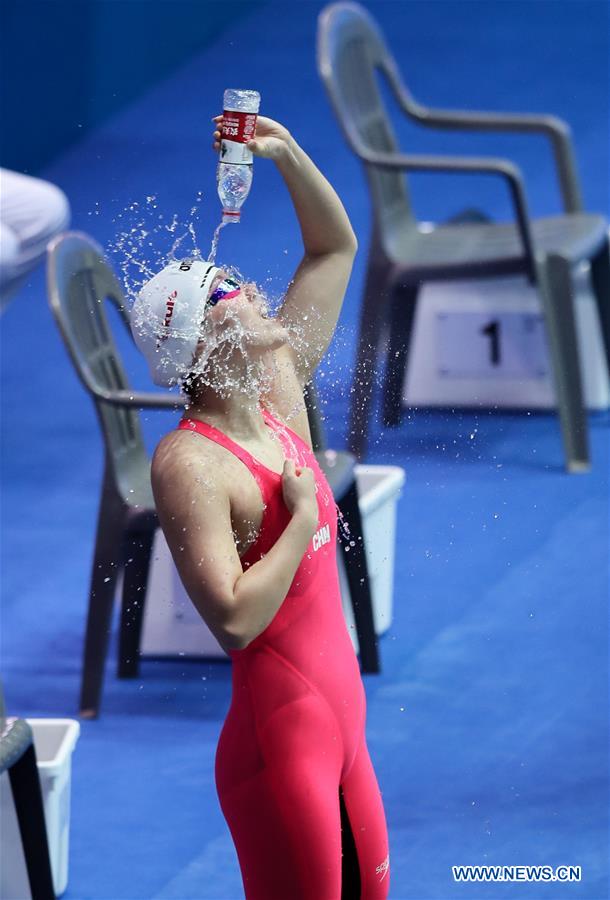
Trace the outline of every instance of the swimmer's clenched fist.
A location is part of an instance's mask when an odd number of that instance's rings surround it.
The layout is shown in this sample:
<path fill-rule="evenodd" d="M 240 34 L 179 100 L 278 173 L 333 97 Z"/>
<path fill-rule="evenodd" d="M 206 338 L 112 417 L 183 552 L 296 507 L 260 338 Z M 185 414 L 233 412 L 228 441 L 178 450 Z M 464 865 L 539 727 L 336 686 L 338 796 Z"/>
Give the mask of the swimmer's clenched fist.
<path fill-rule="evenodd" d="M 254 138 L 247 142 L 247 146 L 255 156 L 277 160 L 290 151 L 292 139 L 290 132 L 284 126 L 270 118 L 258 114 Z M 223 114 L 212 117 L 216 125 L 214 136 L 213 149 L 219 152 L 223 120 Z"/>
<path fill-rule="evenodd" d="M 282 475 L 282 486 L 284 501 L 291 515 L 298 513 L 310 520 L 314 529 L 317 522 L 318 510 L 315 489 L 315 482 L 313 470 L 309 467 L 305 466 L 296 467 L 295 461 L 291 459 L 285 459 Z"/>

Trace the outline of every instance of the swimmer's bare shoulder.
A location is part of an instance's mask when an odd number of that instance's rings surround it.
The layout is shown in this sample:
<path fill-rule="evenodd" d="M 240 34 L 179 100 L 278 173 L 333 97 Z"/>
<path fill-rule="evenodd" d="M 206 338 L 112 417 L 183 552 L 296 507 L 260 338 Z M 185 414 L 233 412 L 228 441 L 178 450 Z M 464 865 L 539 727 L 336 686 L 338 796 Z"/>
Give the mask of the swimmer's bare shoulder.
<path fill-rule="evenodd" d="M 175 456 L 178 455 L 183 465 L 187 465 L 192 472 L 196 472 L 196 476 L 201 478 L 206 470 L 208 475 L 212 466 L 216 482 L 221 481 L 229 493 L 234 479 L 234 470 L 231 465 L 232 457 L 228 457 L 225 449 L 215 441 L 209 440 L 202 440 L 200 435 L 188 429 L 180 429 L 176 428 L 164 435 L 159 442 L 153 455 L 153 465 L 163 466 Z"/>
<path fill-rule="evenodd" d="M 215 462 L 213 447 L 202 446 L 205 442 L 194 443 L 197 436 L 188 431 L 175 429 L 164 436 L 156 447 L 151 464 L 151 482 L 159 521 L 182 582 L 191 600 L 214 635 L 225 650 L 236 645 L 230 626 L 233 609 L 235 583 L 243 572 L 232 529 L 230 493 L 227 476 Z"/>

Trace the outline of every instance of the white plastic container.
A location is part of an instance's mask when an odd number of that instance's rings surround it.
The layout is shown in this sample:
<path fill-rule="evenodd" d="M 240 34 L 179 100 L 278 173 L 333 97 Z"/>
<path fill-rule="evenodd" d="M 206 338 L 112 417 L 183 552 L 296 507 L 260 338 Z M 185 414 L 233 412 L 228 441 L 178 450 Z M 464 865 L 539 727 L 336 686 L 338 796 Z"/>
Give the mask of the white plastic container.
<path fill-rule="evenodd" d="M 142 656 L 226 657 L 225 653 L 195 609 L 183 587 L 161 529 L 157 529 L 155 536 L 145 607 L 141 648 Z M 381 634 L 390 626 L 392 618 L 396 505 L 405 477 L 404 470 L 396 466 L 366 465 L 357 464 L 355 468 L 371 586 L 376 633 Z M 343 607 L 348 627 L 354 624 L 348 587 L 342 560 L 342 552 L 337 553 Z M 358 648 L 355 628 L 349 627 L 353 645 Z M 120 582 L 117 586 L 117 604 L 122 587 Z"/>
<path fill-rule="evenodd" d="M 66 891 L 68 874 L 72 753 L 80 734 L 80 723 L 73 719 L 46 719 L 26 718 L 32 729 L 43 801 L 54 887 L 57 897 Z M 8 773 L 4 772 L 0 779 L 0 810 L 2 839 L 0 843 L 0 897 L 4 900 L 30 900 L 31 895 L 25 862 Z"/>
<path fill-rule="evenodd" d="M 405 479 L 405 470 L 397 466 L 369 465 L 359 464 L 355 467 L 359 493 L 359 504 L 362 518 L 363 532 L 372 602 L 375 632 L 378 636 L 386 632 L 392 623 L 393 613 L 394 562 L 396 539 L 396 508 Z M 344 554 L 339 552 L 337 556 L 343 611 L 355 651 L 360 652 L 349 588 L 345 571 Z"/>

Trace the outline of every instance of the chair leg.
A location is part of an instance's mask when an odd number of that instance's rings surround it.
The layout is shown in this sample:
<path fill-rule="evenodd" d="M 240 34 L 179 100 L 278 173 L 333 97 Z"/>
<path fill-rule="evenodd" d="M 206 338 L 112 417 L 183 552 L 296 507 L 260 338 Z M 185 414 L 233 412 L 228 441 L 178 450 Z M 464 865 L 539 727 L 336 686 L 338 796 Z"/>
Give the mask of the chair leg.
<path fill-rule="evenodd" d="M 566 459 L 566 468 L 570 473 L 585 472 L 590 469 L 587 420 L 583 400 L 582 383 L 574 307 L 574 286 L 570 262 L 559 255 L 551 253 L 538 267 L 540 293 L 548 338 L 548 343 L 556 393 Z"/>
<path fill-rule="evenodd" d="M 374 382 L 377 369 L 378 349 L 387 305 L 389 298 L 390 264 L 384 260 L 380 263 L 377 256 L 373 255 L 379 251 L 372 250 L 370 254 L 360 319 L 356 358 L 351 394 L 349 422 L 347 438 L 347 449 L 362 463 L 367 451 L 369 430 L 373 406 Z"/>
<path fill-rule="evenodd" d="M 123 578 L 123 594 L 122 598 L 118 661 L 118 678 L 133 678 L 138 676 L 141 638 L 144 610 L 154 535 L 154 530 L 130 532 L 125 541 L 125 564 Z"/>
<path fill-rule="evenodd" d="M 32 900 L 55 900 L 55 896 L 50 859 L 42 793 L 40 783 L 34 744 L 32 743 L 20 758 L 9 770 L 10 783 L 20 832 Z"/>
<path fill-rule="evenodd" d="M 376 673 L 380 671 L 377 643 L 377 637 L 375 632 L 372 601 L 364 541 L 362 522 L 358 500 L 357 484 L 355 480 L 351 487 L 341 499 L 339 506 L 342 515 L 346 521 L 354 543 L 347 554 L 344 544 L 339 541 L 344 555 L 345 568 L 357 632 L 362 671 L 368 673 Z"/>
<path fill-rule="evenodd" d="M 118 574 L 123 563 L 123 534 L 125 526 L 125 509 L 109 483 L 109 476 L 105 473 L 97 524 L 96 543 L 92 570 L 80 700 L 80 715 L 84 718 L 95 718 L 98 714 L 111 627 L 114 599 Z"/>
<path fill-rule="evenodd" d="M 403 414 L 402 397 L 404 381 L 417 301 L 419 283 L 402 286 L 396 285 L 392 293 L 389 309 L 390 335 L 388 354 L 384 385 L 382 420 L 385 427 L 394 427 L 400 423 Z"/>
<path fill-rule="evenodd" d="M 610 374 L 610 239 L 607 235 L 602 247 L 590 261 L 591 269 L 591 281 L 596 300 L 608 368 Z"/>

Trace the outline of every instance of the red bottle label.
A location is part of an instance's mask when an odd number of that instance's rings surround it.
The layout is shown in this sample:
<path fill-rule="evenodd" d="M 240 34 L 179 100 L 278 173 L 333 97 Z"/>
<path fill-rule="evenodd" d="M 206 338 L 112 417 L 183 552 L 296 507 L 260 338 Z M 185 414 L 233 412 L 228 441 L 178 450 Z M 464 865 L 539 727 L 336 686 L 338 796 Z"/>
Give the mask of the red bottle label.
<path fill-rule="evenodd" d="M 257 114 L 240 111 L 224 110 L 223 115 L 223 123 L 221 139 L 226 139 L 238 143 L 246 143 L 254 137 L 256 125 Z"/>
<path fill-rule="evenodd" d="M 231 110 L 223 110 L 223 123 L 221 133 L 220 162 L 231 164 L 252 164 L 253 155 L 246 145 L 248 141 L 254 137 L 256 126 L 257 114 Z"/>

